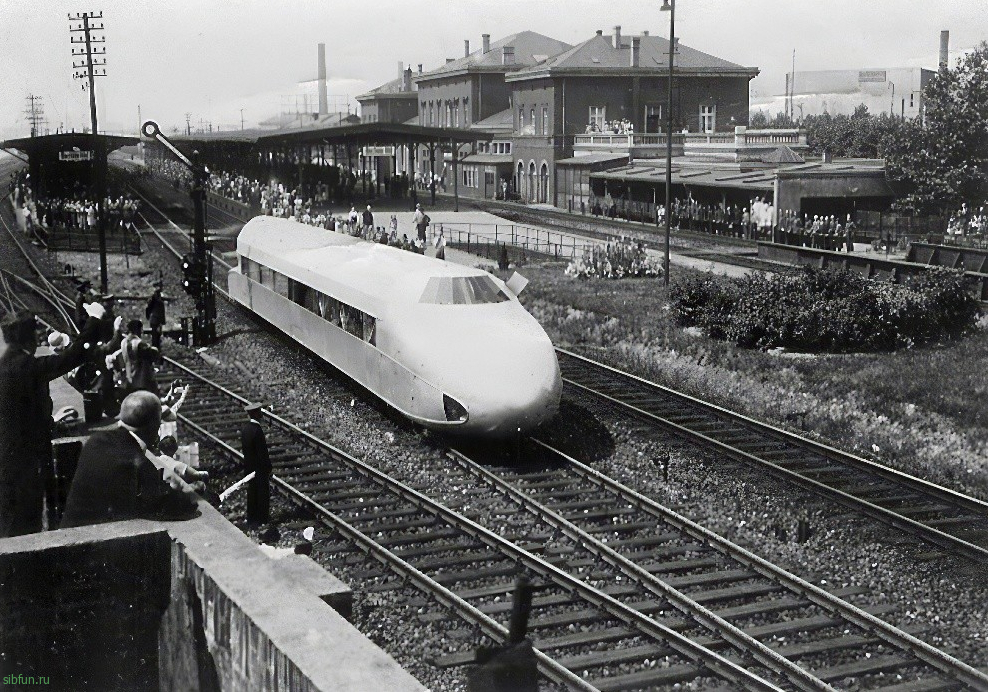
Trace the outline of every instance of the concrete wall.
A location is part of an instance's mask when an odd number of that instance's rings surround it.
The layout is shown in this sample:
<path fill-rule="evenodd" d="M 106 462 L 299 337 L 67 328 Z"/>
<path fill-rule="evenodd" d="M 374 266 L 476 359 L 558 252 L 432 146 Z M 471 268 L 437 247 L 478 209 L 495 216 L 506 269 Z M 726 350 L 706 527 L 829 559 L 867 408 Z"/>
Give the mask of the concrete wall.
<path fill-rule="evenodd" d="M 201 517 L 183 522 L 128 521 L 0 540 L 0 651 L 4 651 L 4 674 L 47 675 L 53 688 L 172 690 L 423 690 L 422 686 L 352 626 L 330 604 L 348 614 L 350 590 L 309 559 L 297 556 L 273 561 L 210 506 L 200 502 Z"/>

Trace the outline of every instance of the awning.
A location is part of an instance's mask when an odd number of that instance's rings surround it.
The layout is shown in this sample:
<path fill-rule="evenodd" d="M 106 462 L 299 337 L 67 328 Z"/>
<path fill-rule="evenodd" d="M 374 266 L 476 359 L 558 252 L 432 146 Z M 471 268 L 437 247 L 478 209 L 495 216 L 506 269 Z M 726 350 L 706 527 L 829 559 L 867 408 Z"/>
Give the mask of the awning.
<path fill-rule="evenodd" d="M 569 158 L 560 160 L 555 163 L 558 165 L 587 166 L 602 163 L 628 159 L 628 154 L 624 154 L 609 152 L 602 152 L 598 153 L 593 153 L 581 156 L 576 156 Z"/>
<path fill-rule="evenodd" d="M 511 165 L 513 161 L 512 155 L 472 154 L 461 159 L 461 163 L 491 165 Z"/>

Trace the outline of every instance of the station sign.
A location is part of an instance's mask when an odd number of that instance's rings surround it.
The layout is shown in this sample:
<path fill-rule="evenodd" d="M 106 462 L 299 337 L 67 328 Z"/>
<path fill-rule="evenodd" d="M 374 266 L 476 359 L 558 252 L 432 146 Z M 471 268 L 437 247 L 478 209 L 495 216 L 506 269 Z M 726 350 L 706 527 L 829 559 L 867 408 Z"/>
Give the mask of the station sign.
<path fill-rule="evenodd" d="M 863 70 L 859 71 L 858 78 L 859 83 L 866 82 L 887 82 L 887 71 L 883 70 Z"/>
<path fill-rule="evenodd" d="M 366 146 L 362 148 L 362 155 L 365 157 L 392 157 L 395 153 L 395 146 Z"/>
<path fill-rule="evenodd" d="M 73 162 L 88 161 L 93 160 L 93 152 L 90 150 L 74 150 L 70 151 L 59 151 L 59 161 Z"/>

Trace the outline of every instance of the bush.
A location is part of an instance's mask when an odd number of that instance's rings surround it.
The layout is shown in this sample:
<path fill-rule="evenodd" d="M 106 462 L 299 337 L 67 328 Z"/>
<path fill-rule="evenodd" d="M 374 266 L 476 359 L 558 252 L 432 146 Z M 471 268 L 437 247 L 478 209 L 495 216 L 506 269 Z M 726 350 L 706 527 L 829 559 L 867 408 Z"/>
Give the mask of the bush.
<path fill-rule="evenodd" d="M 713 276 L 692 277 L 673 286 L 671 297 L 673 310 L 679 325 L 700 327 L 708 336 L 750 348 L 782 347 L 803 351 L 844 352 L 883 351 L 957 338 L 974 328 L 980 313 L 979 303 L 969 290 L 962 272 L 934 267 L 900 285 L 866 279 L 852 272 L 803 268 L 780 274 L 753 273 L 741 279 L 720 279 Z"/>

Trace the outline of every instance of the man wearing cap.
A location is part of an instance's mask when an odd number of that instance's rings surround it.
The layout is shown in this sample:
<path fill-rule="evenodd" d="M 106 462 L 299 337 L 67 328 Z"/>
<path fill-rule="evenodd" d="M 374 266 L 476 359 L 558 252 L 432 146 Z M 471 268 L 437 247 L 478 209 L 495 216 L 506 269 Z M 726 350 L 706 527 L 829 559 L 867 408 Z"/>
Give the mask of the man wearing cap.
<path fill-rule="evenodd" d="M 161 349 L 161 339 L 163 326 L 166 322 L 165 305 L 162 295 L 162 283 L 159 281 L 154 284 L 154 291 L 146 307 L 145 314 L 149 324 L 151 333 L 151 345 L 155 348 Z"/>
<path fill-rule="evenodd" d="M 81 451 L 77 469 L 68 493 L 61 528 L 65 528 L 137 518 L 180 519 L 194 517 L 197 499 L 195 492 L 203 488 L 202 480 L 206 475 L 176 462 L 164 465 L 151 448 L 157 441 L 161 415 L 161 403 L 157 396 L 144 390 L 128 395 L 121 404 L 119 428 L 95 433 L 87 440 Z"/>
<path fill-rule="evenodd" d="M 85 305 L 88 318 L 75 342 L 58 354 L 35 357 L 37 342 L 37 324 L 34 315 L 28 312 L 17 312 L 1 324 L 7 347 L 0 359 L 0 537 L 16 536 L 40 531 L 42 527 L 43 496 L 42 469 L 50 467 L 52 457 L 51 434 L 53 404 L 48 383 L 82 364 L 89 349 L 93 347 L 104 308 L 96 302 Z"/>
<path fill-rule="evenodd" d="M 262 408 L 260 404 L 255 403 L 244 407 L 250 419 L 241 432 L 241 439 L 244 462 L 246 471 L 255 474 L 253 479 L 248 483 L 247 504 L 247 525 L 259 525 L 269 521 L 271 463 L 269 457 L 264 432 L 261 426 Z"/>

